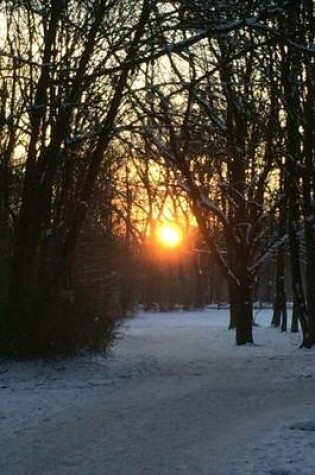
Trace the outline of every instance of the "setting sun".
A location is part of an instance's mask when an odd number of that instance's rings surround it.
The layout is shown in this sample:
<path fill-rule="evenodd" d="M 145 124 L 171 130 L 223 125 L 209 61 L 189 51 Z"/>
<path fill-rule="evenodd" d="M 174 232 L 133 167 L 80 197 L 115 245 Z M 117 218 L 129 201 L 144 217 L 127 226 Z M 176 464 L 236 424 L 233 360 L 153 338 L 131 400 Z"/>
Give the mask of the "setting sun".
<path fill-rule="evenodd" d="M 177 247 L 182 242 L 183 236 L 182 238 L 182 233 L 178 226 L 174 224 L 175 225 L 164 224 L 166 225 L 161 226 L 158 236 L 160 241 L 163 245 L 168 247 L 173 248 Z"/>

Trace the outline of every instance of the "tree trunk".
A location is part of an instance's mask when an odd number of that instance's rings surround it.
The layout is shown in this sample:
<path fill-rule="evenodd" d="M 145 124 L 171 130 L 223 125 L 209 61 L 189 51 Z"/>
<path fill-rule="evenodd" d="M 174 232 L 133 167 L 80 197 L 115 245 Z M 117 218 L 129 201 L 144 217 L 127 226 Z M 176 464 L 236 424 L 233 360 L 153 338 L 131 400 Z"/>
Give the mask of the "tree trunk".
<path fill-rule="evenodd" d="M 273 315 L 271 325 L 275 327 L 279 327 L 281 323 L 282 310 L 283 306 L 283 299 L 285 299 L 284 282 L 284 249 L 278 249 L 277 256 L 277 262 L 276 285 L 276 293 L 274 301 L 273 310 Z"/>
<path fill-rule="evenodd" d="M 237 316 L 238 310 L 237 312 L 238 307 L 237 302 L 237 298 L 238 289 L 235 283 L 233 282 L 229 282 L 228 290 L 229 290 L 230 313 L 229 329 L 234 329 L 236 328 Z"/>
<path fill-rule="evenodd" d="M 294 301 L 292 310 L 291 325 L 291 333 L 297 333 L 298 331 L 298 320 L 296 307 L 296 303 Z"/>
<path fill-rule="evenodd" d="M 276 293 L 274 303 L 274 311 L 271 324 L 276 327 L 281 326 L 281 330 L 284 331 L 287 329 L 287 316 L 286 305 L 285 282 L 285 251 L 284 238 L 286 233 L 287 217 L 287 198 L 285 195 L 285 185 L 288 183 L 285 179 L 285 172 L 284 167 L 281 167 L 279 179 L 279 187 L 283 197 L 279 207 L 279 225 L 278 238 L 281 244 L 277 251 L 276 288 Z"/>
<path fill-rule="evenodd" d="M 315 345 L 315 248 L 314 235 L 313 222 L 309 223 L 305 222 L 304 227 L 305 241 L 306 263 L 305 282 L 307 302 L 309 335 L 308 336 L 308 342 L 310 346 Z M 307 216 L 305 220 L 307 222 Z"/>
<path fill-rule="evenodd" d="M 233 313 L 235 317 L 236 329 L 236 343 L 238 346 L 253 342 L 252 325 L 253 321 L 252 290 L 251 280 L 247 270 L 243 269 L 240 273 L 239 278 L 239 283 L 235 290 L 236 290 L 233 302 L 230 303 L 234 308 L 231 307 L 231 313 Z"/>
<path fill-rule="evenodd" d="M 295 222 L 292 217 L 289 224 L 289 234 L 290 250 L 291 264 L 292 282 L 292 286 L 294 301 L 294 306 L 295 314 L 297 318 L 301 325 L 303 337 L 302 346 L 306 347 L 310 347 L 309 336 L 309 330 L 307 318 L 307 312 L 304 295 L 300 265 L 300 260 L 299 241 L 296 235 Z M 292 202 L 290 206 L 294 207 Z"/>
<path fill-rule="evenodd" d="M 306 347 L 310 347 L 308 318 L 307 308 L 305 302 L 301 271 L 300 256 L 300 244 L 298 232 L 301 224 L 300 213 L 300 202 L 299 189 L 301 181 L 302 148 L 300 129 L 302 121 L 300 78 L 302 72 L 301 55 L 295 51 L 289 49 L 287 53 L 283 47 L 282 52 L 283 59 L 282 68 L 282 76 L 286 113 L 286 142 L 287 147 L 285 169 L 285 191 L 287 195 L 288 211 L 289 242 L 291 263 L 292 287 L 296 312 L 297 317 L 301 325 L 303 336 L 302 346 Z M 290 31 L 298 27 L 299 14 L 298 9 L 300 7 L 293 2 L 291 10 L 290 8 L 287 28 Z"/>
<path fill-rule="evenodd" d="M 304 229 L 306 262 L 306 270 L 305 274 L 306 282 L 306 292 L 308 312 L 309 336 L 309 343 L 311 346 L 315 344 L 315 236 L 314 232 L 315 216 L 315 205 L 314 201 L 315 185 L 315 133 L 314 129 L 315 111 L 315 86 L 314 82 L 315 68 L 315 64 L 313 59 L 306 55 L 306 99 L 304 109 L 303 159 L 304 163 L 302 178 L 303 209 L 304 213 Z M 311 41 L 314 41 L 315 32 L 314 31 L 314 7 L 309 7 L 309 25 L 313 25 L 313 29 L 310 33 L 311 37 Z M 305 20 L 308 20 L 307 15 Z"/>
<path fill-rule="evenodd" d="M 286 303 L 285 294 L 282 300 L 282 307 L 281 311 L 282 315 L 282 319 L 281 330 L 282 332 L 287 331 L 287 314 Z"/>

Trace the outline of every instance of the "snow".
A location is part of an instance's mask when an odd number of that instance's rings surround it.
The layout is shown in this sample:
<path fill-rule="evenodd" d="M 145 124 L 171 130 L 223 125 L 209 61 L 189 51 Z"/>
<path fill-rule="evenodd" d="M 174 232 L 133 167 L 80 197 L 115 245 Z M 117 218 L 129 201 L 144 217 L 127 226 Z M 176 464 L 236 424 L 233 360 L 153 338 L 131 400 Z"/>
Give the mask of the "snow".
<path fill-rule="evenodd" d="M 301 335 L 282 332 L 270 327 L 271 309 L 256 310 L 254 334 L 256 344 L 236 348 L 233 332 L 227 330 L 228 310 L 209 308 L 200 312 L 142 313 L 123 322 L 116 342 L 107 358 L 102 354 L 48 362 L 0 362 L 0 474 L 5 475 L 29 474 L 114 475 L 281 475 L 310 475 L 315 473 L 315 350 L 298 349 Z"/>

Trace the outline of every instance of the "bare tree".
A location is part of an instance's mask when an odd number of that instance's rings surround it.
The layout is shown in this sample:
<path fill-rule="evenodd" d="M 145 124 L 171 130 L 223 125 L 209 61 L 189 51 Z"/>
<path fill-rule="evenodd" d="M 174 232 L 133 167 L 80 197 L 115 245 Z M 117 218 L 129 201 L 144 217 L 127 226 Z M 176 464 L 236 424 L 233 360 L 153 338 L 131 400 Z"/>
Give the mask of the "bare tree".
<path fill-rule="evenodd" d="M 315 119 L 314 104 L 314 86 L 310 79 L 314 72 L 314 57 L 307 46 L 311 45 L 314 40 L 314 2 L 303 2 L 299 4 L 291 4 L 283 23 L 283 33 L 289 40 L 288 46 L 282 48 L 283 97 L 286 125 L 286 160 L 285 165 L 286 187 L 288 198 L 289 239 L 290 247 L 292 280 L 294 300 L 294 309 L 303 331 L 303 346 L 310 347 L 315 343 L 314 322 L 314 252 L 315 248 L 314 225 L 314 132 L 311 123 Z M 303 270 L 301 252 L 303 241 L 305 245 L 305 278 L 306 286 L 303 285 Z M 301 52 L 294 47 L 293 43 L 306 45 L 305 49 Z"/>
<path fill-rule="evenodd" d="M 172 167 L 177 173 L 178 182 L 187 193 L 194 214 L 204 239 L 229 282 L 232 312 L 235 319 L 237 344 L 252 342 L 252 293 L 253 277 L 264 257 L 268 256 L 274 237 L 268 226 L 278 199 L 276 191 L 272 189 L 271 175 L 277 160 L 277 138 L 272 134 L 279 121 L 276 91 L 273 82 L 269 82 L 268 69 L 260 58 L 268 56 L 271 50 L 244 31 L 235 31 L 229 35 L 210 40 L 189 54 L 186 50 L 184 58 L 176 59 L 170 54 L 169 62 L 172 73 L 152 87 L 153 100 L 149 103 L 134 97 L 134 108 L 139 110 L 139 117 L 145 115 L 151 118 L 150 125 L 143 124 L 143 132 L 154 154 L 165 157 L 167 166 Z M 209 225 L 214 217 L 221 227 L 220 240 Z M 239 50 L 235 50 L 235 44 L 240 45 Z"/>
<path fill-rule="evenodd" d="M 151 1 L 147 0 L 141 2 L 116 0 L 110 3 L 106 0 L 78 2 L 74 1 L 61 2 L 57 0 L 33 2 L 18 2 L 7 0 L 5 4 L 5 17 L 8 25 L 6 41 L 1 55 L 9 64 L 11 102 L 18 100 L 23 105 L 5 120 L 11 122 L 12 138 L 16 137 L 16 130 L 22 127 L 19 133 L 22 148 L 21 159 L 22 166 L 21 189 L 14 211 L 16 222 L 10 278 L 11 326 L 17 327 L 21 338 L 28 334 L 42 317 L 31 317 L 37 301 L 53 298 L 57 286 L 63 285 L 64 270 L 76 244 L 102 163 L 106 158 L 107 149 L 115 133 L 115 128 L 125 101 L 124 93 L 136 68 L 137 61 L 147 50 L 145 40 L 152 11 Z M 10 152 L 14 159 L 16 153 L 15 149 Z M 6 207 L 12 207 L 10 202 Z"/>

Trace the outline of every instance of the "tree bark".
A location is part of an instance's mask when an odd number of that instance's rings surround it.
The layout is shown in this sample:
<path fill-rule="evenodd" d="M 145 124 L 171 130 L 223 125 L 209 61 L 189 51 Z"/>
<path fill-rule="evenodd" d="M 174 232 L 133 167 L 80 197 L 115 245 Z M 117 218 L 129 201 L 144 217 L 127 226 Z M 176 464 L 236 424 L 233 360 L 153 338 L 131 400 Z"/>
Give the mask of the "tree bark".
<path fill-rule="evenodd" d="M 296 307 L 296 303 L 294 301 L 292 310 L 291 325 L 291 330 L 290 328 L 291 333 L 297 333 L 298 331 L 298 320 Z"/>
<path fill-rule="evenodd" d="M 253 320 L 252 291 L 252 287 L 249 274 L 247 270 L 243 269 L 239 278 L 239 285 L 235 288 L 236 292 L 235 299 L 233 303 L 235 307 L 234 311 L 236 324 L 236 343 L 238 346 L 243 345 L 249 343 L 253 343 L 253 339 L 252 326 Z"/>

